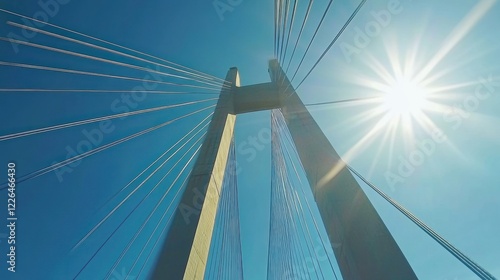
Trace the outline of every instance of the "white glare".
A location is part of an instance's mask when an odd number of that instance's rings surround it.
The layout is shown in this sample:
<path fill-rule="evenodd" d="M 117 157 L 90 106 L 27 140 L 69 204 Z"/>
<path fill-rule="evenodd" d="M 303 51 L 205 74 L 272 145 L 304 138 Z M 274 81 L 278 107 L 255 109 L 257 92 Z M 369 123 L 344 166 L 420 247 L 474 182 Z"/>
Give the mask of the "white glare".
<path fill-rule="evenodd" d="M 425 94 L 425 90 L 412 80 L 406 79 L 400 79 L 396 81 L 391 85 L 387 91 L 384 96 L 383 106 L 386 111 L 395 117 L 406 116 L 414 116 L 421 111 L 424 105 L 426 98 Z"/>

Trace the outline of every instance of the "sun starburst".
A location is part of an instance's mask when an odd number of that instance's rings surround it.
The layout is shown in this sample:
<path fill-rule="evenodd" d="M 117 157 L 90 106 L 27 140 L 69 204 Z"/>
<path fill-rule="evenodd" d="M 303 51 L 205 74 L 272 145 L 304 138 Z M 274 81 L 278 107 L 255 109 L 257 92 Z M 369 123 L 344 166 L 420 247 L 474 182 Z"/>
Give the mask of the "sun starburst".
<path fill-rule="evenodd" d="M 388 85 L 387 91 L 383 93 L 382 108 L 394 118 L 405 117 L 415 117 L 419 115 L 425 107 L 427 100 L 428 90 L 410 78 L 404 77 L 394 81 L 394 83 Z"/>

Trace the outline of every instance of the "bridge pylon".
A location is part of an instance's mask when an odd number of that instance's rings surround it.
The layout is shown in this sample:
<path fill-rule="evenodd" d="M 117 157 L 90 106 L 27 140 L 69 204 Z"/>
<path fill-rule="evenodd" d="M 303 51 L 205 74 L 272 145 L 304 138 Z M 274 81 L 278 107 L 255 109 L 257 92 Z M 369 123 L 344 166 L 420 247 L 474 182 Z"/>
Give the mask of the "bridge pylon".
<path fill-rule="evenodd" d="M 219 199 L 237 114 L 270 109 L 281 108 L 311 188 L 338 263 L 344 279 L 402 279 L 409 280 L 417 278 L 402 252 L 373 206 L 342 160 L 300 99 L 277 60 L 270 60 L 269 65 L 269 72 L 272 82 L 240 87 L 238 69 L 232 68 L 228 71 L 225 85 L 222 89 L 212 120 L 171 225 L 152 276 L 154 280 L 171 279 L 203 279 L 204 277 Z"/>

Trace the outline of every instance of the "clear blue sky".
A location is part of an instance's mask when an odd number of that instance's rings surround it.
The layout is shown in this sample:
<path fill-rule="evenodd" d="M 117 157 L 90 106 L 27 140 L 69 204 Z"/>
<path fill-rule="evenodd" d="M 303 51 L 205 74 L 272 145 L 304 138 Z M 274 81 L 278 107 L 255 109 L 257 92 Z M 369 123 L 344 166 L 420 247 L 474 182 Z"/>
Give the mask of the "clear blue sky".
<path fill-rule="evenodd" d="M 350 164 L 461 250 L 496 276 L 500 276 L 500 244 L 498 214 L 500 210 L 499 142 L 500 40 L 498 36 L 500 5 L 480 9 L 496 1 L 460 1 L 400 0 L 397 14 L 392 13 L 381 29 L 369 36 L 366 31 L 382 10 L 387 11 L 389 0 L 369 0 L 336 44 L 298 91 L 305 103 L 310 103 L 380 95 L 377 85 L 384 83 L 383 76 L 395 77 L 398 68 L 408 64 L 407 71 L 419 72 L 432 64 L 426 78 L 432 78 L 425 88 L 435 90 L 429 98 L 432 103 L 423 110 L 428 119 L 447 136 L 447 141 L 437 144 L 411 172 L 392 185 L 387 179 L 388 173 L 398 175 L 398 167 L 417 151 L 422 151 L 418 144 L 431 139 L 428 133 L 430 121 L 423 127 L 414 122 L 411 130 L 401 124 L 386 125 L 375 133 L 359 148 L 352 149 L 372 130 L 383 115 L 367 116 L 379 104 L 373 103 L 356 106 L 331 106 L 311 107 L 314 116 L 336 149 Z M 210 1 L 73 1 L 61 6 L 50 22 L 155 55 L 222 78 L 231 66 L 239 67 L 242 85 L 269 81 L 266 62 L 273 56 L 273 1 L 243 1 L 221 19 Z M 114 226 L 109 224 L 86 248 L 71 254 L 70 249 L 104 213 L 100 207 L 113 192 L 119 189 L 184 133 L 188 131 L 188 125 L 201 121 L 206 114 L 194 118 L 86 159 L 60 184 L 53 172 L 19 185 L 18 192 L 18 209 L 19 271 L 14 278 L 1 267 L 0 279 L 66 279 L 73 276 L 99 242 Z M 240 147 L 237 157 L 242 170 L 239 179 L 240 209 L 245 279 L 265 279 L 268 238 L 269 209 L 270 145 L 266 144 L 252 161 Z M 90 94 L 0 94 L 1 135 L 69 121 L 110 114 L 110 105 L 117 96 Z M 370 190 L 362 185 L 420 279 L 476 279 L 467 269 Z M 81 127 L 0 143 L 1 165 L 13 160 L 18 164 L 18 173 L 22 175 L 64 159 L 66 145 L 75 146 L 81 138 Z M 1 66 L 1 87 L 82 88 L 132 88 L 135 82 L 114 81 L 24 70 Z M 337 0 L 334 4 L 294 84 L 302 79 L 359 2 L 352 0 Z M 17 55 L 7 42 L 0 43 L 0 60 L 74 68 L 62 56 L 23 47 Z M 104 140 L 108 143 L 159 123 L 163 119 L 183 114 L 183 109 L 178 111 L 115 122 L 117 129 Z M 238 116 L 236 139 L 237 148 L 269 127 L 269 111 Z M 205 98 L 211 96 L 150 96 L 140 103 L 138 109 Z M 315 1 L 309 22 L 298 50 L 301 56 L 328 1 Z M 0 7 L 30 16 L 41 9 L 36 3 L 4 2 Z M 0 12 L 0 37 L 19 30 L 5 25 L 4 21 L 18 19 Z M 90 270 L 107 273 L 104 260 L 117 255 L 100 254 Z M 84 69 L 99 71 L 117 69 L 73 58 Z M 484 99 L 474 99 L 477 86 L 492 93 Z M 30 42 L 52 44 L 54 40 L 37 34 Z M 299 4 L 297 24 L 302 19 L 307 1 Z M 126 242 L 117 237 L 108 249 Z M 59 44 L 76 51 L 84 48 L 64 43 Z M 356 47 L 357 52 L 346 55 L 346 46 Z M 0 206 L 5 208 L 6 194 L 3 190 Z M 0 248 L 4 257 L 5 239 L 1 239 Z M 116 74 L 132 74 L 132 70 L 122 70 Z M 448 111 L 461 106 L 463 111 Z M 490 76 L 494 81 L 481 83 Z M 91 54 L 103 55 L 92 49 Z M 4 222 L 5 210 L 0 217 Z"/>

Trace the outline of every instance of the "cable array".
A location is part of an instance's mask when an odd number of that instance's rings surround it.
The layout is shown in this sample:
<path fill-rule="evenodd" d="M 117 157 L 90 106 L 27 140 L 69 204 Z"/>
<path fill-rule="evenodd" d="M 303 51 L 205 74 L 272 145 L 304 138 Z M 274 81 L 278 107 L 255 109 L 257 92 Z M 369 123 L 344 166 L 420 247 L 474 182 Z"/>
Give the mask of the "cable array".
<path fill-rule="evenodd" d="M 371 188 L 386 201 L 394 207 L 406 217 L 437 242 L 445 249 L 461 262 L 480 278 L 486 280 L 492 280 L 497 279 L 483 268 L 460 251 L 445 239 L 433 230 L 409 211 L 382 191 L 381 189 L 377 187 L 369 181 L 358 172 L 347 164 L 347 168 L 360 179 Z"/>
<path fill-rule="evenodd" d="M 88 158 L 109 162 L 120 160 L 121 156 L 112 158 L 117 149 L 127 143 L 129 147 L 141 143 L 155 157 L 132 173 L 120 175 L 126 179 L 123 185 L 106 186 L 99 190 L 93 190 L 98 195 L 107 194 L 90 204 L 94 210 L 91 216 L 82 216 L 79 229 L 70 238 L 73 242 L 68 254 L 74 260 L 66 275 L 68 279 L 116 279 L 117 272 L 124 273 L 123 277 L 145 278 L 156 263 L 156 257 L 160 250 L 199 152 L 215 109 L 219 92 L 232 86 L 222 79 L 164 59 L 57 25 L 43 22 L 43 27 L 37 28 L 26 24 L 27 20 L 37 23 L 41 21 L 4 9 L 0 11 L 12 18 L 6 22 L 8 28 L 38 34 L 38 38 L 28 41 L 18 40 L 14 38 L 0 38 L 0 43 L 10 43 L 25 51 L 21 54 L 0 62 L 0 67 L 35 75 L 42 73 L 57 80 L 61 77 L 77 81 L 73 87 L 51 87 L 44 83 L 21 88 L 2 86 L 0 94 L 34 94 L 49 97 L 57 95 L 85 96 L 132 96 L 138 93 L 137 84 L 144 86 L 140 93 L 155 98 L 156 103 L 147 102 L 124 112 L 104 112 L 97 110 L 91 111 L 83 117 L 69 114 L 64 119 L 36 126 L 29 126 L 17 131 L 2 131 L 0 143 L 10 145 L 22 145 L 27 140 L 36 145 L 46 137 L 63 134 L 70 135 L 85 129 L 92 129 L 103 122 L 113 122 L 116 128 L 121 125 L 128 127 L 104 137 L 89 149 L 65 158 L 47 151 L 54 163 L 37 166 L 16 178 L 19 189 L 28 193 L 34 190 L 28 182 L 64 168 L 73 167 Z M 225 227 L 235 233 L 224 237 L 232 246 L 227 263 L 239 260 L 238 272 L 242 279 L 241 247 L 239 237 L 239 223 L 237 209 L 235 177 L 231 181 L 234 187 L 225 187 L 223 204 L 228 206 Z M 87 168 L 72 168 L 71 176 L 82 176 L 82 172 L 95 172 L 100 166 Z M 154 137 L 166 137 L 168 129 L 178 131 L 165 141 L 151 142 Z M 122 153 L 132 153 L 137 151 L 121 148 Z M 0 190 L 5 189 L 9 184 L 2 182 Z M 110 265 L 102 268 L 103 259 Z M 90 81 L 84 85 L 80 80 Z"/>
<path fill-rule="evenodd" d="M 99 115 L 0 135 L 0 143 L 77 127 L 86 127 L 100 122 L 126 118 L 130 119 L 147 114 L 158 114 L 160 122 L 100 145 L 87 151 L 59 161 L 18 176 L 17 182 L 22 188 L 23 183 L 70 165 L 92 156 L 103 156 L 113 148 L 124 143 L 129 143 L 144 135 L 157 133 L 166 127 L 188 122 L 186 133 L 139 172 L 131 175 L 132 179 L 115 190 L 97 210 L 98 222 L 87 224 L 69 253 L 83 259 L 72 279 L 87 279 L 94 276 L 94 268 L 100 266 L 101 259 L 111 257 L 113 262 L 101 278 L 112 279 L 120 265 L 126 265 L 126 276 L 144 278 L 154 263 L 154 259 L 169 227 L 203 141 L 218 97 L 177 102 L 121 113 Z M 9 28 L 31 32 L 44 36 L 43 43 L 0 37 L 0 42 L 13 44 L 52 56 L 61 56 L 67 65 L 63 66 L 17 61 L 0 61 L 0 66 L 33 72 L 91 78 L 96 80 L 123 84 L 109 88 L 90 87 L 60 88 L 33 87 L 29 88 L 0 88 L 0 94 L 10 93 L 65 94 L 83 93 L 90 94 L 133 94 L 130 84 L 140 82 L 155 86 L 155 90 L 147 89 L 141 92 L 148 94 L 197 96 L 215 94 L 232 86 L 222 79 L 158 57 L 73 30 L 0 8 L 2 13 L 16 18 L 6 22 Z M 294 163 L 300 162 L 281 110 L 272 110 L 272 124 L 271 199 L 267 279 L 337 279 L 338 267 L 321 221 L 317 220 L 317 208 L 310 202 L 312 194 L 302 181 L 304 169 Z M 204 279 L 243 279 L 243 265 L 240 233 L 235 144 L 232 139 L 226 172 L 221 191 L 206 271 Z M 298 17 L 299 0 L 274 0 L 274 55 L 286 69 L 285 74 L 292 73 L 292 83 L 300 72 L 332 6 L 333 0 L 328 2 L 300 59 L 295 63 L 295 58 L 313 7 L 313 0 L 309 0 L 299 31 L 294 35 L 295 21 Z M 388 196 L 351 167 L 346 167 L 378 194 L 482 279 L 497 279 L 401 205 Z M 302 78 L 295 88 L 299 88 L 323 59 L 367 1 L 362 0 L 345 23 Z M 312 106 L 367 101 L 378 97 L 368 97 L 306 104 Z M 106 71 L 83 68 L 77 61 L 91 62 L 103 67 Z M 19 23 L 20 19 L 43 23 L 44 29 Z M 189 112 L 180 115 L 171 109 L 183 107 Z M 2 183 L 0 190 L 6 189 L 8 184 Z M 160 76 L 158 80 L 143 75 Z M 294 45 L 287 60 L 288 48 Z M 117 246 L 115 240 L 126 240 Z"/>
<path fill-rule="evenodd" d="M 234 280 L 243 279 L 243 269 L 241 245 L 239 216 L 238 195 L 235 146 L 233 137 L 230 147 L 230 151 L 223 181 L 215 222 L 204 279 L 209 280 Z"/>
<path fill-rule="evenodd" d="M 7 20 L 7 26 L 36 34 L 44 35 L 53 44 L 31 42 L 10 38 L 0 38 L 4 42 L 18 45 L 20 47 L 37 49 L 48 53 L 59 54 L 69 58 L 76 58 L 88 60 L 101 64 L 106 64 L 114 66 L 113 70 L 117 72 L 127 69 L 132 69 L 135 75 L 120 75 L 109 72 L 86 71 L 82 69 L 56 67 L 48 65 L 32 64 L 10 61 L 0 61 L 0 66 L 22 68 L 41 71 L 45 71 L 128 81 L 144 82 L 166 87 L 165 90 L 159 90 L 155 93 L 183 94 L 183 91 L 173 92 L 173 88 L 191 88 L 219 92 L 221 88 L 226 88 L 230 86 L 224 80 L 196 70 L 135 50 L 69 29 L 52 24 L 43 22 L 43 25 L 52 29 L 50 31 Z M 80 88 L 68 89 L 41 89 L 34 89 L 35 92 L 44 91 L 60 91 L 99 92 L 99 89 L 84 89 Z M 39 20 L 0 8 L 0 12 L 11 15 L 18 19 L 28 20 L 39 23 Z M 137 77 L 140 72 L 151 75 L 156 75 L 162 79 L 148 79 Z M 29 91 L 29 89 L 13 89 L 2 89 L 2 92 L 8 92 Z M 120 90 L 127 91 L 127 89 L 116 89 L 102 88 L 103 92 L 111 92 Z M 59 47 L 56 45 L 64 45 L 71 45 L 74 50 Z M 104 55 L 95 55 L 95 50 Z M 75 62 L 71 65 L 82 64 Z M 118 61 L 120 57 L 125 61 Z M 87 51 L 79 51 L 83 49 Z M 135 61 L 133 63 L 127 61 Z"/>
<path fill-rule="evenodd" d="M 286 63 L 286 55 L 290 40 L 293 28 L 297 12 L 298 0 L 293 2 L 292 15 L 290 21 L 288 22 L 289 9 L 291 5 L 289 0 L 275 0 L 275 17 L 274 32 L 275 36 L 274 41 L 274 55 L 285 69 L 285 74 L 289 75 L 289 71 L 291 66 L 303 34 L 305 28 L 311 13 L 313 0 L 310 0 L 304 15 L 300 29 L 295 38 L 292 53 Z M 320 19 L 315 28 L 313 34 L 307 41 L 307 46 L 299 60 L 296 64 L 295 69 L 291 75 L 291 82 L 293 82 L 300 71 L 313 43 L 317 37 L 326 18 L 330 11 L 334 0 L 329 0 L 321 15 Z M 366 2 L 366 0 L 362 0 L 330 43 L 306 74 L 300 81 L 294 89 L 298 89 L 320 62 L 331 48 Z M 285 35 L 288 29 L 288 33 L 285 37 Z"/>
<path fill-rule="evenodd" d="M 315 217 L 318 210 L 309 203 L 307 196 L 312 197 L 311 189 L 305 189 L 302 179 L 304 171 L 295 165 L 298 160 L 298 154 L 289 151 L 296 151 L 290 136 L 283 116 L 279 110 L 272 110 L 272 156 L 271 211 L 268 266 L 268 279 L 337 279 L 337 271 L 331 247 L 328 242 L 324 242 L 325 231 Z"/>

